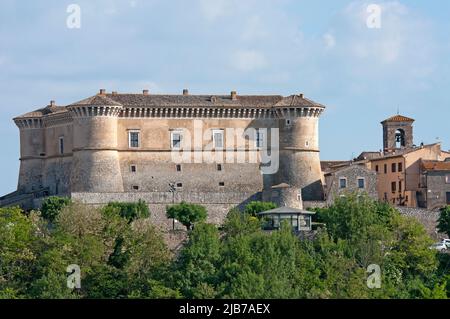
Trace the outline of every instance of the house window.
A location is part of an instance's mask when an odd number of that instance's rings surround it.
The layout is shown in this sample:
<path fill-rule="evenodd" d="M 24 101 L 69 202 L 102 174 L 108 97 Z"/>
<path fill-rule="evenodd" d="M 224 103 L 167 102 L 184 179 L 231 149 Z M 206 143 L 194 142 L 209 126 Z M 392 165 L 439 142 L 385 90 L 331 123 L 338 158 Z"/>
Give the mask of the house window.
<path fill-rule="evenodd" d="M 387 201 L 388 197 L 387 193 L 385 191 L 384 196 L 384 201 Z"/>
<path fill-rule="evenodd" d="M 133 185 L 132 188 L 132 190 L 137 191 L 139 190 L 139 186 L 135 185 Z"/>
<path fill-rule="evenodd" d="M 286 119 L 286 126 L 290 126 L 292 123 L 293 122 L 289 119 Z"/>
<path fill-rule="evenodd" d="M 132 165 L 130 166 L 130 170 L 132 173 L 136 173 L 137 171 L 137 166 L 136 165 Z"/>
<path fill-rule="evenodd" d="M 391 189 L 392 193 L 395 193 L 396 192 L 396 188 L 397 184 L 396 182 L 391 182 Z"/>
<path fill-rule="evenodd" d="M 172 131 L 171 134 L 171 148 L 174 149 L 179 149 L 181 148 L 182 138 L 182 132 L 180 131 Z"/>
<path fill-rule="evenodd" d="M 305 141 L 305 147 L 309 147 L 309 141 Z"/>
<path fill-rule="evenodd" d="M 391 170 L 393 173 L 396 172 L 396 163 L 392 163 L 391 168 Z"/>
<path fill-rule="evenodd" d="M 140 132 L 138 131 L 130 131 L 128 132 L 129 136 L 129 147 L 132 148 L 139 148 L 140 144 Z"/>
<path fill-rule="evenodd" d="M 213 142 L 214 148 L 218 148 L 219 149 L 223 148 L 224 143 L 223 138 L 223 130 L 213 130 Z"/>
<path fill-rule="evenodd" d="M 339 187 L 342 189 L 347 187 L 347 179 L 345 178 L 340 178 L 339 181 Z"/>
<path fill-rule="evenodd" d="M 363 178 L 358 178 L 358 188 L 360 189 L 364 189 L 365 187 L 365 179 Z"/>
<path fill-rule="evenodd" d="M 64 137 L 60 137 L 59 140 L 59 152 L 61 155 L 64 154 Z"/>
<path fill-rule="evenodd" d="M 181 171 L 181 166 L 182 165 L 178 164 L 176 166 L 176 171 L 179 172 Z"/>
<path fill-rule="evenodd" d="M 401 192 L 402 190 L 402 181 L 399 181 L 399 187 L 398 191 Z"/>
<path fill-rule="evenodd" d="M 450 174 L 448 174 L 445 176 L 445 180 L 446 184 L 450 184 Z"/>
<path fill-rule="evenodd" d="M 398 172 L 402 172 L 403 170 L 403 163 L 399 162 L 398 165 Z"/>
<path fill-rule="evenodd" d="M 384 174 L 387 174 L 387 164 L 384 164 Z"/>
<path fill-rule="evenodd" d="M 225 185 L 225 183 L 223 182 L 219 182 L 219 186 L 222 187 L 226 186 Z"/>
<path fill-rule="evenodd" d="M 378 174 L 379 170 L 379 166 L 377 164 L 375 167 L 375 170 Z"/>
<path fill-rule="evenodd" d="M 256 148 L 263 148 L 264 146 L 264 136 L 263 132 L 261 132 L 257 131 L 256 134 L 256 138 L 255 142 L 256 144 Z"/>
<path fill-rule="evenodd" d="M 217 164 L 217 171 L 222 171 L 222 164 Z"/>

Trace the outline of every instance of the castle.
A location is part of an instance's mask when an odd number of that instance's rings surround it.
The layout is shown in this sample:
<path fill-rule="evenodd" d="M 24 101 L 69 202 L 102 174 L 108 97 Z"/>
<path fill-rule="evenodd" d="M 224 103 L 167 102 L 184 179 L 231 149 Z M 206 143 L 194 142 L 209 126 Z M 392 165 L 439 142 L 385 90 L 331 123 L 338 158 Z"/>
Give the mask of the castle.
<path fill-rule="evenodd" d="M 323 200 L 322 175 L 319 156 L 318 129 L 319 117 L 326 107 L 306 98 L 302 94 L 285 97 L 277 95 L 265 96 L 238 95 L 235 91 L 228 95 L 192 95 L 185 89 L 181 95 L 155 95 L 146 90 L 139 94 L 108 93 L 102 89 L 98 94 L 67 106 L 59 106 L 53 101 L 47 106 L 13 119 L 20 131 L 20 171 L 17 191 L 1 198 L 0 206 L 21 204 L 26 209 L 35 208 L 45 196 L 67 196 L 92 204 L 102 204 L 112 201 L 126 201 L 145 200 L 163 224 L 165 205 L 183 200 L 207 206 L 212 222 L 220 222 L 228 209 L 254 199 L 274 201 L 280 205 L 301 208 L 307 202 Z M 195 133 L 200 125 L 200 137 Z M 174 157 L 183 159 L 175 162 Z"/>

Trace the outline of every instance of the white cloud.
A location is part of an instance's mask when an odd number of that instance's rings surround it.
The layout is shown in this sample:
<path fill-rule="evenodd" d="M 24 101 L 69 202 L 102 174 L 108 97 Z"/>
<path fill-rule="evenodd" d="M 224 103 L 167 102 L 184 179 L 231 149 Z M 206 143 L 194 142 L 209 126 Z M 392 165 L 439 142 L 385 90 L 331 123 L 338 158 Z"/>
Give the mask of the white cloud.
<path fill-rule="evenodd" d="M 261 69 L 267 66 L 267 61 L 263 53 L 255 50 L 240 50 L 235 53 L 231 62 L 233 67 L 241 71 L 252 71 L 256 70 Z"/>
<path fill-rule="evenodd" d="M 336 43 L 336 40 L 334 36 L 330 33 L 327 33 L 323 35 L 323 39 L 325 44 L 325 46 L 327 49 L 331 49 L 331 48 L 335 47 Z"/>
<path fill-rule="evenodd" d="M 230 6 L 231 1 L 225 0 L 200 0 L 199 5 L 200 3 L 200 8 L 203 14 L 206 19 L 212 21 L 221 16 L 226 14 L 226 13 Z"/>

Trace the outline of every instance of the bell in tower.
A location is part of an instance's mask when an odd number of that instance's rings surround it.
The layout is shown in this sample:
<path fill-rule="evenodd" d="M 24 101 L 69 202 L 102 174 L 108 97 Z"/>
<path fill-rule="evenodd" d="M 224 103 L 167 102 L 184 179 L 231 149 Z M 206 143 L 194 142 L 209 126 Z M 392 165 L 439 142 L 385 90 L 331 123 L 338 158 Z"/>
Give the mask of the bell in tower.
<path fill-rule="evenodd" d="M 381 123 L 383 127 L 383 148 L 385 152 L 390 152 L 398 149 L 413 148 L 413 125 L 414 119 L 410 118 L 400 115 L 395 115 L 385 120 Z"/>

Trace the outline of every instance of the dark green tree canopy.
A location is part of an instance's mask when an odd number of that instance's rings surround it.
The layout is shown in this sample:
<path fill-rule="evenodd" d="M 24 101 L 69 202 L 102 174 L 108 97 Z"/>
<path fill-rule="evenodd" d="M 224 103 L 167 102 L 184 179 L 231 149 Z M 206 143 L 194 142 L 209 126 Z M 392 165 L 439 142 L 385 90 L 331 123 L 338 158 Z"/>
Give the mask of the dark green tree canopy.
<path fill-rule="evenodd" d="M 52 196 L 47 198 L 43 201 L 41 209 L 41 213 L 43 217 L 44 218 L 51 222 L 55 221 L 58 215 L 64 207 L 65 207 L 71 203 L 71 202 L 70 198 L 64 197 L 63 197 Z"/>
<path fill-rule="evenodd" d="M 180 204 L 173 205 L 167 207 L 166 212 L 167 217 L 176 219 L 180 222 L 189 230 L 191 230 L 193 224 L 200 222 L 205 221 L 207 217 L 207 212 L 204 206 L 194 204 L 189 204 L 185 202 L 181 202 Z"/>
<path fill-rule="evenodd" d="M 261 212 L 273 209 L 277 207 L 275 203 L 271 202 L 253 201 L 251 202 L 245 206 L 244 213 L 254 216 Z"/>

